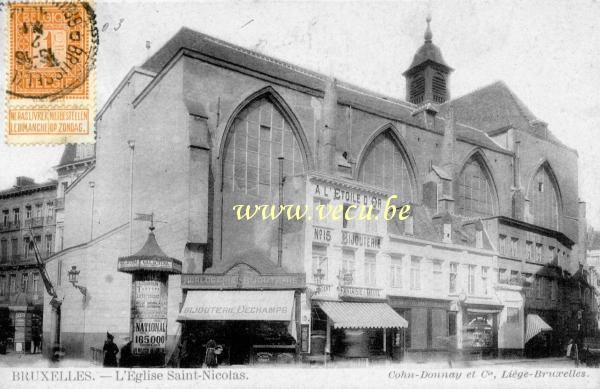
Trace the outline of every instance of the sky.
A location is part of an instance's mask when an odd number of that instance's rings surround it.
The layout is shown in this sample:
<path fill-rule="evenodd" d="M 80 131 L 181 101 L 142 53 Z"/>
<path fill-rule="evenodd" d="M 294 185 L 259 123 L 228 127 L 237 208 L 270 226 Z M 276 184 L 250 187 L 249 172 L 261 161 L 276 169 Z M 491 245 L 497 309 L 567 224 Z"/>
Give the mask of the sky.
<path fill-rule="evenodd" d="M 588 222 L 600 230 L 600 159 L 596 149 L 600 141 L 600 0 L 490 1 L 346 1 L 264 1 L 108 2 L 96 0 L 96 9 L 100 40 L 97 62 L 96 106 L 100 108 L 131 67 L 141 64 L 183 26 L 188 27 L 250 49 L 320 72 L 374 91 L 404 99 L 405 81 L 401 74 L 409 65 L 415 52 L 422 43 L 427 13 L 432 15 L 433 42 L 441 48 L 445 60 L 454 70 L 450 83 L 451 97 L 457 97 L 502 79 L 537 117 L 549 124 L 549 128 L 562 142 L 578 151 L 580 198 L 587 202 Z M 62 152 L 62 146 L 7 146 L 0 138 L 0 188 L 11 188 L 17 175 L 26 175 L 41 180 L 52 178 Z M 0 101 L 4 102 L 6 63 L 0 60 Z M 0 52 L 5 53 L 5 39 L 0 39 Z M 0 23 L 5 24 L 5 12 L 0 11 Z M 4 133 L 4 120 L 0 120 L 0 130 Z M 146 49 L 146 40 L 151 42 L 150 49 Z"/>

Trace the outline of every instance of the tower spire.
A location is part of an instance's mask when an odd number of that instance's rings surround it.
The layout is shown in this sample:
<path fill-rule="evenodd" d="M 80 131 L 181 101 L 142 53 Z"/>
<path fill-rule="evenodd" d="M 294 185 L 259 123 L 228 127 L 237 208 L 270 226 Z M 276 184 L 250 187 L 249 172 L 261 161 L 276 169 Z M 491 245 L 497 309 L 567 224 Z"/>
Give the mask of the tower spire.
<path fill-rule="evenodd" d="M 430 27 L 430 23 L 432 19 L 431 15 L 429 14 L 426 19 L 427 25 L 426 30 L 424 35 L 424 39 L 426 43 L 431 43 L 432 41 L 432 32 Z"/>

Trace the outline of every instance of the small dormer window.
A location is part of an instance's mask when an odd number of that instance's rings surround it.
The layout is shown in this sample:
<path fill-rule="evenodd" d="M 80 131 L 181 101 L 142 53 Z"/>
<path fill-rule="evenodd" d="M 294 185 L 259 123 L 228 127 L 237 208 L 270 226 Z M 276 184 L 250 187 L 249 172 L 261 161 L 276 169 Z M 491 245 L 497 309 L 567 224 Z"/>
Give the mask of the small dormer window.
<path fill-rule="evenodd" d="M 450 243 L 451 243 L 451 224 L 444 224 L 443 227 L 443 242 Z"/>

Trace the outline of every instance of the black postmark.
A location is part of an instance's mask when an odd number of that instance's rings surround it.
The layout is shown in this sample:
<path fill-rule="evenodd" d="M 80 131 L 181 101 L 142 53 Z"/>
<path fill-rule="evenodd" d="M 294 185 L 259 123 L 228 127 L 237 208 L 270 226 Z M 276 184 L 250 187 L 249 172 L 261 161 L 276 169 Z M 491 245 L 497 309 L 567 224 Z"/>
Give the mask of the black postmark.
<path fill-rule="evenodd" d="M 11 53 L 10 79 L 6 93 L 14 98 L 54 100 L 71 95 L 83 86 L 94 69 L 99 41 L 99 36 L 96 21 L 96 15 L 91 5 L 87 2 L 56 2 L 41 4 L 9 4 L 10 15 Z M 52 35 L 45 24 L 48 19 L 56 32 L 56 21 L 61 20 L 60 35 L 64 41 L 59 44 L 59 51 L 52 40 Z M 89 87 L 87 89 L 88 96 L 72 96 L 84 99 L 89 97 Z"/>

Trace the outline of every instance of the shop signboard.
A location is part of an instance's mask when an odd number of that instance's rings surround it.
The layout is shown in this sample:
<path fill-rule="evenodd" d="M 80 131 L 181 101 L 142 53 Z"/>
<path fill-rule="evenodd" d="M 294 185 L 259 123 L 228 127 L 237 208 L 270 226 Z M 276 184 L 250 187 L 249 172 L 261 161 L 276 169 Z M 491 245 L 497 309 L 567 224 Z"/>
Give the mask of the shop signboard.
<path fill-rule="evenodd" d="M 301 289 L 305 287 L 305 275 L 301 273 L 296 274 L 268 275 L 242 274 L 182 274 L 181 279 L 181 287 L 184 289 L 213 289 L 217 290 L 226 289 Z"/>
<path fill-rule="evenodd" d="M 375 209 L 381 209 L 385 203 L 383 197 L 357 190 L 353 188 L 345 188 L 340 186 L 323 183 L 314 183 L 313 185 L 312 192 L 315 197 L 321 197 L 349 204 L 353 204 L 367 207 L 371 206 Z"/>
<path fill-rule="evenodd" d="M 132 353 L 138 355 L 160 353 L 164 353 L 167 333 L 167 275 L 160 273 L 137 273 L 133 275 L 132 296 Z"/>
<path fill-rule="evenodd" d="M 342 231 L 342 244 L 347 246 L 360 247 L 379 249 L 381 248 L 381 237 L 359 233 L 344 231 Z"/>

